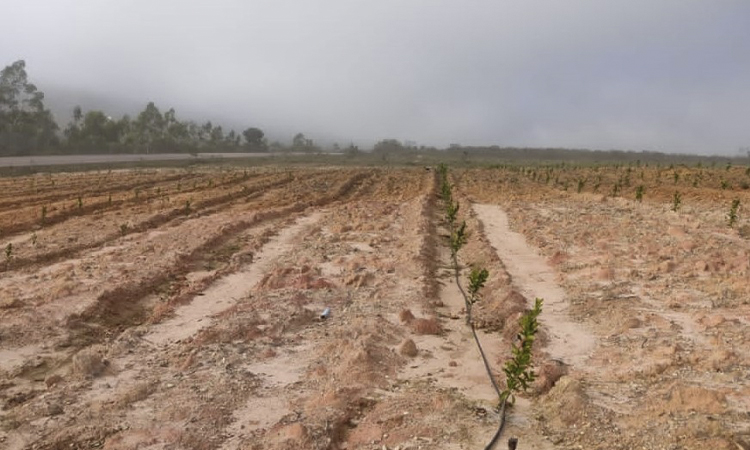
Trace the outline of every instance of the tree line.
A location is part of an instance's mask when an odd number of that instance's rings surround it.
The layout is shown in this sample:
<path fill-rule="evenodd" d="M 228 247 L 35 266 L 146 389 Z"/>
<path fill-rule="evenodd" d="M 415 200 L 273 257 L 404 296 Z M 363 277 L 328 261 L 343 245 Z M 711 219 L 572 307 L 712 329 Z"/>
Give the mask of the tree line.
<path fill-rule="evenodd" d="M 55 120 L 54 116 L 44 103 L 44 93 L 29 81 L 24 60 L 18 60 L 0 71 L 0 157 L 49 154 L 122 153 L 264 152 L 316 153 L 323 150 L 302 133 L 297 133 L 289 146 L 276 142 L 269 142 L 261 128 L 249 127 L 239 133 L 208 121 L 202 124 L 189 120 L 180 120 L 173 108 L 163 112 L 151 101 L 134 117 L 125 115 L 116 120 L 100 110 L 84 111 L 79 105 L 72 110 L 72 120 L 62 129 Z M 597 150 L 558 148 L 527 148 L 488 146 L 463 146 L 455 143 L 443 150 L 432 147 L 418 146 L 414 142 L 384 139 L 373 145 L 371 156 L 387 163 L 399 158 L 412 158 L 417 154 L 438 154 L 449 159 L 469 163 L 476 161 L 528 161 L 627 162 L 642 161 L 664 162 L 673 161 L 690 162 L 735 160 L 743 162 L 750 158 L 750 147 L 742 149 L 739 157 L 689 155 L 642 151 Z M 352 156 L 361 154 L 360 149 L 352 143 L 345 149 L 334 143 L 330 150 Z"/>
<path fill-rule="evenodd" d="M 4 68 L 0 74 L 0 156 L 19 156 L 35 154 L 74 153 L 144 153 L 249 152 L 266 152 L 271 147 L 282 147 L 276 143 L 269 145 L 262 130 L 256 127 L 249 127 L 240 133 L 233 130 L 225 131 L 221 125 L 215 125 L 209 121 L 202 124 L 178 118 L 173 108 L 163 112 L 152 102 L 148 103 L 143 110 L 134 117 L 125 115 L 116 120 L 100 110 L 83 111 L 79 105 L 74 108 L 71 122 L 61 129 L 51 112 L 44 104 L 44 93 L 29 81 L 24 60 L 19 60 Z M 301 134 L 297 134 L 291 151 L 315 151 L 315 145 Z"/>

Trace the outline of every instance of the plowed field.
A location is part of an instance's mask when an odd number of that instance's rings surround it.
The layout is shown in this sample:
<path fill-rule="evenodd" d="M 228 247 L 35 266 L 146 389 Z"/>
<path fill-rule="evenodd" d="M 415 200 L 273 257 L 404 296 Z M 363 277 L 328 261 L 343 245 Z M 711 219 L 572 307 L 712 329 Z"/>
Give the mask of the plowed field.
<path fill-rule="evenodd" d="M 199 168 L 70 173 L 0 179 L 0 389 L 0 447 L 10 449 L 483 449 L 500 422 L 496 400 L 465 319 L 464 301 L 454 283 L 436 171 L 423 168 L 256 168 L 245 170 Z M 750 203 L 744 169 L 572 168 L 557 167 L 454 169 L 450 175 L 470 237 L 458 256 L 464 272 L 471 263 L 486 267 L 491 275 L 472 316 L 499 383 L 522 315 L 538 296 L 545 300 L 534 358 L 539 380 L 510 409 L 501 449 L 509 436 L 519 437 L 519 449 L 750 449 L 750 216 L 743 211 Z M 732 200 L 740 199 L 737 221 L 730 228 L 727 216 Z"/>

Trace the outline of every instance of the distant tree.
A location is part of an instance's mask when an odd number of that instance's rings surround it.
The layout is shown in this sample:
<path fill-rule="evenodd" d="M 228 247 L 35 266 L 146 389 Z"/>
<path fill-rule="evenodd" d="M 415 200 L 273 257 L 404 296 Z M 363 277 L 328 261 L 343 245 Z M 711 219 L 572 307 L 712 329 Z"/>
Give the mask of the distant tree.
<path fill-rule="evenodd" d="M 297 133 L 293 138 L 293 147 L 298 148 L 300 148 L 305 147 L 307 140 L 304 134 L 302 133 Z"/>
<path fill-rule="evenodd" d="M 73 120 L 66 128 L 63 132 L 69 143 L 79 141 L 80 130 L 81 122 L 83 117 L 82 110 L 80 106 L 75 106 L 73 110 Z"/>
<path fill-rule="evenodd" d="M 210 137 L 213 129 L 213 125 L 210 120 L 206 122 L 206 123 L 201 126 L 200 133 L 200 140 L 203 141 L 210 141 Z"/>
<path fill-rule="evenodd" d="M 180 151 L 186 151 L 185 146 L 189 146 L 193 144 L 189 129 L 189 123 L 180 121 L 176 118 L 176 114 L 173 108 L 171 108 L 164 114 L 164 118 L 166 127 L 166 138 L 170 145 L 172 147 Z"/>
<path fill-rule="evenodd" d="M 374 145 L 373 152 L 379 154 L 388 154 L 405 151 L 405 147 L 401 143 L 401 142 L 395 139 L 384 139 Z"/>
<path fill-rule="evenodd" d="M 0 71 L 0 155 L 15 155 L 28 154 L 34 151 L 43 149 L 57 143 L 56 131 L 58 127 L 50 111 L 43 106 L 44 95 L 34 84 L 29 82 L 27 73 L 25 69 L 25 61 L 19 60 Z"/>
<path fill-rule="evenodd" d="M 240 148 L 241 136 L 236 133 L 233 128 L 225 137 L 225 144 L 227 148 L 233 151 L 238 151 L 239 146 Z"/>
<path fill-rule="evenodd" d="M 224 141 L 224 134 L 222 126 L 214 126 L 210 133 L 210 140 L 212 144 L 212 145 L 216 146 L 220 144 L 220 143 Z"/>
<path fill-rule="evenodd" d="M 116 121 L 101 111 L 89 111 L 84 115 L 80 107 L 75 107 L 73 114 L 73 121 L 68 125 L 64 131 L 69 149 L 77 152 L 92 153 L 96 153 L 111 152 L 119 150 L 118 145 L 121 142 L 123 133 L 128 129 L 124 128 L 121 121 Z"/>
<path fill-rule="evenodd" d="M 250 151 L 266 151 L 268 150 L 266 141 L 264 139 L 264 133 L 260 128 L 251 127 L 246 129 L 242 132 L 247 146 Z"/>
<path fill-rule="evenodd" d="M 133 129 L 133 124 L 132 120 L 129 115 L 124 115 L 118 122 L 118 127 L 120 130 L 120 144 L 125 148 L 132 151 L 132 147 L 136 145 L 136 137 L 135 133 Z"/>
<path fill-rule="evenodd" d="M 281 142 L 277 141 L 272 141 L 268 147 L 269 147 L 269 151 L 274 152 L 281 152 L 288 151 L 288 150 Z"/>
<path fill-rule="evenodd" d="M 293 138 L 292 150 L 298 152 L 313 152 L 317 150 L 312 139 L 307 139 L 303 133 L 297 133 Z"/>
<path fill-rule="evenodd" d="M 137 137 L 137 142 L 142 146 L 146 153 L 150 153 L 158 149 L 158 145 L 162 143 L 165 136 L 166 122 L 164 117 L 153 102 L 149 102 L 141 113 L 140 112 L 133 124 L 134 131 Z"/>
<path fill-rule="evenodd" d="M 73 112 L 73 119 L 75 124 L 76 124 L 80 123 L 83 117 L 82 111 L 81 107 L 77 105 L 77 106 L 74 107 Z"/>

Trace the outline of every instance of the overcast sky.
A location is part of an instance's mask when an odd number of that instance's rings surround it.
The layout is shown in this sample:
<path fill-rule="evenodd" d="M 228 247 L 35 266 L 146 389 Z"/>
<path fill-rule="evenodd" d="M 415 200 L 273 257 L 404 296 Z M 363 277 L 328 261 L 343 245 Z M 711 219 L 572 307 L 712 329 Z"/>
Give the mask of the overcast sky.
<path fill-rule="evenodd" d="M 5 66 L 20 58 L 26 60 L 29 76 L 47 96 L 48 106 L 80 103 L 84 109 L 108 107 L 113 115 L 136 113 L 152 100 L 163 110 L 174 106 L 179 117 L 214 121 L 237 129 L 255 125 L 288 142 L 298 130 L 313 139 L 366 144 L 385 138 L 415 141 L 419 144 L 445 146 L 451 143 L 645 150 L 729 155 L 750 144 L 750 0 L 493 0 L 321 0 L 215 1 L 165 0 L 1 0 L 0 65 Z"/>

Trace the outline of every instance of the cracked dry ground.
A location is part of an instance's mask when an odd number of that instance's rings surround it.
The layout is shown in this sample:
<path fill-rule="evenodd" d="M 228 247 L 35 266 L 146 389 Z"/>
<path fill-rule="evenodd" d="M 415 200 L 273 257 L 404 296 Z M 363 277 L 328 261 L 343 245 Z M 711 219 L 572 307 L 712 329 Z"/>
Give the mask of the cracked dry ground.
<path fill-rule="evenodd" d="M 496 401 L 465 323 L 462 298 L 452 282 L 434 172 L 419 169 L 270 168 L 241 170 L 170 170 L 44 175 L 0 180 L 0 235 L 13 249 L 0 274 L 0 447 L 12 449 L 98 448 L 119 449 L 450 449 L 483 447 L 497 427 Z M 520 316 L 536 295 L 549 295 L 536 357 L 540 380 L 510 411 L 506 436 L 520 436 L 520 448 L 737 448 L 749 419 L 747 338 L 746 269 L 721 270 L 747 257 L 747 243 L 722 225 L 718 206 L 701 217 L 686 211 L 665 218 L 662 202 L 637 204 L 540 186 L 503 169 L 456 172 L 457 193 L 471 237 L 459 256 L 463 265 L 482 264 L 492 274 L 474 316 L 499 381 Z M 327 320 L 319 317 L 325 307 L 332 310 Z"/>

